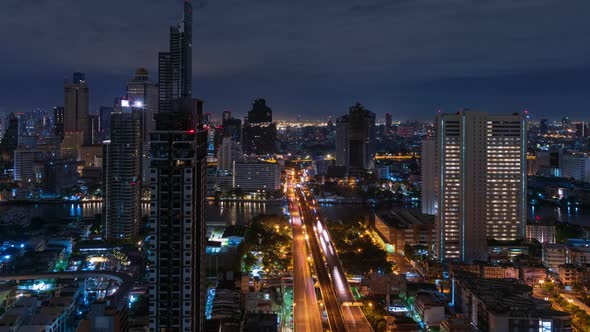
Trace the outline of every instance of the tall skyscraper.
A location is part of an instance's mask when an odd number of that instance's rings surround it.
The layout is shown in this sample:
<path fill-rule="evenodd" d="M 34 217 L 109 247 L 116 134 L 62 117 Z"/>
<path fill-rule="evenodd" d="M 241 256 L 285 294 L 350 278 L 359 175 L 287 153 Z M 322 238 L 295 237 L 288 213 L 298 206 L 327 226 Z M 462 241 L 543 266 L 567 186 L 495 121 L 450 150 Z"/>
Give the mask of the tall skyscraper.
<path fill-rule="evenodd" d="M 438 205 L 436 192 L 438 183 L 436 182 L 438 171 L 436 153 L 436 140 L 431 137 L 427 137 L 422 140 L 421 167 L 422 178 L 421 201 L 422 213 L 426 214 L 435 215 L 437 214 Z"/>
<path fill-rule="evenodd" d="M 435 148 L 426 151 L 435 154 L 435 158 L 426 157 L 428 161 L 436 160 L 438 172 L 436 183 L 425 183 L 424 186 L 434 186 L 437 190 L 437 198 L 438 208 L 436 216 L 436 224 L 438 241 L 436 251 L 439 260 L 457 260 L 469 263 L 475 260 L 487 260 L 487 238 L 499 240 L 514 240 L 525 236 L 527 203 L 526 198 L 526 127 L 525 118 L 520 115 L 490 115 L 482 112 L 462 111 L 456 114 L 438 114 L 437 119 L 437 139 Z"/>
<path fill-rule="evenodd" d="M 337 118 L 336 121 L 336 165 L 343 167 L 348 168 L 349 162 L 349 149 L 348 145 L 349 137 L 349 115 L 344 115 Z"/>
<path fill-rule="evenodd" d="M 151 196 L 150 219 L 150 263 L 149 267 L 150 297 L 150 331 L 203 331 L 207 281 L 205 275 L 205 259 L 206 231 L 205 208 L 207 165 L 207 132 L 202 123 L 203 110 L 201 101 L 191 98 L 192 8 L 190 1 L 184 1 L 184 23 L 171 29 L 170 54 L 160 54 L 160 112 L 155 115 L 156 128 L 150 135 L 150 180 Z M 162 95 L 162 83 L 171 93 Z"/>
<path fill-rule="evenodd" d="M 158 85 L 159 91 L 158 96 L 159 100 L 158 105 L 158 110 L 160 113 L 165 112 L 171 112 L 173 103 L 172 82 L 172 78 L 171 57 L 169 52 L 160 52 L 158 62 L 158 78 L 159 80 Z"/>
<path fill-rule="evenodd" d="M 127 85 L 127 98 L 130 102 L 131 106 L 141 110 L 141 127 L 142 155 L 142 181 L 146 186 L 149 181 L 149 135 L 155 128 L 154 114 L 158 112 L 158 87 L 150 79 L 148 71 L 143 68 L 138 68 L 134 77 Z"/>
<path fill-rule="evenodd" d="M 151 175 L 150 249 L 153 253 L 150 265 L 150 331 L 203 331 L 204 309 L 206 295 L 205 260 L 206 229 L 205 208 L 207 161 L 207 132 L 199 122 L 202 111 L 202 103 L 198 102 L 196 119 L 190 105 L 182 111 L 156 114 L 156 129 L 151 135 Z"/>
<path fill-rule="evenodd" d="M 338 118 L 336 132 L 336 151 L 337 165 L 346 167 L 347 173 L 354 175 L 365 170 L 370 170 L 374 168 L 375 146 L 375 113 L 365 109 L 358 103 L 349 108 L 349 114 Z"/>
<path fill-rule="evenodd" d="M 272 110 L 266 104 L 266 100 L 262 98 L 255 100 L 251 110 L 248 113 L 248 122 L 251 124 L 257 124 L 272 123 Z"/>
<path fill-rule="evenodd" d="M 103 206 L 103 226 L 105 239 L 129 239 L 137 235 L 139 229 L 141 217 L 141 211 L 140 207 L 141 199 L 141 135 L 140 130 L 141 110 L 134 109 L 126 112 L 117 112 L 112 114 L 112 139 L 103 143 L 103 181 L 105 202 Z"/>
<path fill-rule="evenodd" d="M 142 113 L 142 136 L 145 144 L 149 139 L 149 132 L 155 129 L 154 115 L 158 110 L 158 88 L 156 84 L 150 80 L 149 72 L 144 68 L 140 68 L 136 70 L 133 80 L 128 81 L 126 97 L 132 102 L 132 106 L 143 110 Z"/>
<path fill-rule="evenodd" d="M 84 73 L 73 73 L 73 81 L 64 84 L 64 132 L 67 133 L 77 132 L 82 133 L 84 144 L 91 144 L 92 136 L 90 132 L 89 107 L 89 89 L 84 77 Z"/>
<path fill-rule="evenodd" d="M 190 0 L 184 0 L 183 22 L 170 27 L 170 45 L 169 52 L 161 52 L 159 55 L 159 112 L 168 112 L 173 111 L 173 106 L 174 100 L 183 97 L 190 97 L 192 93 L 192 6 Z"/>
<path fill-rule="evenodd" d="M 54 127 L 54 135 L 63 139 L 64 135 L 64 107 L 62 106 L 55 106 L 54 109 L 54 115 L 53 119 Z"/>
<path fill-rule="evenodd" d="M 255 101 L 244 122 L 243 133 L 243 147 L 245 153 L 259 155 L 274 154 L 276 151 L 276 125 L 272 121 L 272 110 L 266 104 L 266 100 L 261 98 Z"/>

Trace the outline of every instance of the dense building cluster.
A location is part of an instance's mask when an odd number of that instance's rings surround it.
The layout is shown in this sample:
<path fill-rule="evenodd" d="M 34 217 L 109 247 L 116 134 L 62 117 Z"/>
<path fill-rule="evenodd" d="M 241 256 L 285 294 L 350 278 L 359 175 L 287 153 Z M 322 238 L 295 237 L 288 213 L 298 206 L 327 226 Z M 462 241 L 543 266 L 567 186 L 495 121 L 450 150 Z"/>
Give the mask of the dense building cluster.
<path fill-rule="evenodd" d="M 113 102 L 93 108 L 90 102 L 93 78 L 77 71 L 63 83 L 63 104 L 24 113 L 10 113 L 0 124 L 0 331 L 308 331 L 398 331 L 493 332 L 516 331 L 565 332 L 590 330 L 590 231 L 586 209 L 590 208 L 590 132 L 587 122 L 536 120 L 527 110 L 495 114 L 465 109 L 454 113 L 436 112 L 430 121 L 396 120 L 410 116 L 401 110 L 368 109 L 358 102 L 332 116 L 310 120 L 279 120 L 281 102 L 257 97 L 242 110 L 207 112 L 197 84 L 193 85 L 193 5 L 184 0 L 182 21 L 170 27 L 167 51 L 157 53 L 157 75 L 138 67 Z"/>

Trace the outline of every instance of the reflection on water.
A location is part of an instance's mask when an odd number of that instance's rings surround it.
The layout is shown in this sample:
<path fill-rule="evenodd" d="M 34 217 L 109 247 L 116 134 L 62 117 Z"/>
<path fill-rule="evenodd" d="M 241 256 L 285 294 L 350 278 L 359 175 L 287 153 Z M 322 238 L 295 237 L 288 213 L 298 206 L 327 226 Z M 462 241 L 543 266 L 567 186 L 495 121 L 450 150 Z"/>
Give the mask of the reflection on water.
<path fill-rule="evenodd" d="M 244 202 L 210 202 L 206 204 L 207 212 L 207 223 L 214 225 L 229 225 L 244 224 L 248 222 L 255 216 L 261 214 L 283 214 L 285 211 L 282 203 Z M 102 203 L 98 202 L 88 203 L 46 204 L 24 205 L 0 205 L 0 215 L 12 209 L 17 209 L 26 213 L 32 218 L 37 217 L 48 219 L 56 219 L 77 217 L 82 218 L 91 218 L 102 213 Z M 590 208 L 574 207 L 540 206 L 529 206 L 528 215 L 531 220 L 539 219 L 543 221 L 555 221 L 590 226 Z M 338 205 L 322 205 L 321 210 L 324 216 L 333 220 L 343 219 L 353 217 L 366 217 L 373 211 L 369 207 Z M 149 213 L 149 203 L 142 203 L 142 214 L 146 217 Z"/>
<path fill-rule="evenodd" d="M 569 223 L 590 226 L 590 209 L 581 207 L 569 207 L 547 206 L 529 206 L 529 219 L 535 220 L 564 222 Z"/>
<path fill-rule="evenodd" d="M 30 218 L 37 217 L 48 219 L 59 219 L 76 217 L 83 218 L 91 218 L 98 214 L 102 213 L 102 202 L 88 202 L 86 203 L 76 203 L 54 204 L 15 205 L 0 205 L 0 214 L 4 213 L 12 209 L 19 209 L 27 212 Z M 142 212 L 144 216 L 149 214 L 149 203 L 142 203 Z"/>
<path fill-rule="evenodd" d="M 238 224 L 244 224 L 248 222 L 255 216 L 259 214 L 280 214 L 284 213 L 282 203 L 272 202 L 273 203 L 251 202 L 208 202 L 206 206 L 207 210 L 207 219 L 208 223 L 233 225 Z M 0 205 L 0 215 L 8 211 L 14 209 L 25 212 L 30 218 L 37 217 L 48 219 L 81 218 L 92 218 L 102 213 L 102 202 L 93 202 L 91 203 L 42 204 L 26 205 Z M 149 215 L 149 203 L 142 203 L 142 212 L 143 216 Z"/>
<path fill-rule="evenodd" d="M 262 214 L 284 214 L 282 203 L 272 202 L 217 202 L 209 201 L 207 205 L 207 223 L 210 225 L 229 225 L 244 224 L 248 222 L 257 215 Z"/>

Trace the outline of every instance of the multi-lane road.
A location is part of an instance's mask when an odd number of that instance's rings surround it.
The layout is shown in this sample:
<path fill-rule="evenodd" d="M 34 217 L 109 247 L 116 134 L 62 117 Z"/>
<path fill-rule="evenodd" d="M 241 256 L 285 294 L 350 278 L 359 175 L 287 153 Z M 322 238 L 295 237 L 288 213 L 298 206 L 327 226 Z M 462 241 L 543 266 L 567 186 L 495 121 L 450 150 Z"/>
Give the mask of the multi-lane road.
<path fill-rule="evenodd" d="M 373 331 L 363 312 L 360 307 L 342 305 L 355 301 L 351 290 L 329 234 L 320 216 L 319 208 L 312 196 L 307 190 L 295 185 L 293 181 L 293 173 L 289 173 L 287 179 L 287 196 L 293 231 L 294 277 L 294 324 L 295 332 L 304 331 L 322 331 L 322 322 L 320 312 L 325 310 L 329 324 L 329 329 L 334 332 L 344 332 L 348 331 L 369 332 Z M 322 295 L 322 308 L 318 306 L 309 263 L 313 264 Z M 306 242 L 309 247 L 311 260 L 308 262 L 308 256 Z"/>
<path fill-rule="evenodd" d="M 315 292 L 313 279 L 311 273 L 307 257 L 306 242 L 298 207 L 297 200 L 291 180 L 288 179 L 287 194 L 292 225 L 293 233 L 293 243 L 294 265 L 293 269 L 294 285 L 294 309 L 293 307 L 294 330 L 297 332 L 301 331 L 310 332 L 322 331 L 322 322 L 320 314 L 320 310 Z"/>
<path fill-rule="evenodd" d="M 338 331 L 351 331 L 372 332 L 373 330 L 361 308 L 354 306 L 342 306 L 343 303 L 355 301 L 347 279 L 333 244 L 329 233 L 320 215 L 319 207 L 309 191 L 301 189 L 299 192 L 299 200 L 301 204 L 301 211 L 304 221 L 308 228 L 313 229 L 313 232 L 308 232 L 310 240 L 310 245 L 313 254 L 313 242 L 317 243 L 321 248 L 321 252 L 314 254 L 314 261 L 319 259 L 325 263 L 323 265 L 328 273 L 330 279 L 325 281 L 330 283 L 336 295 L 336 301 L 339 303 L 340 315 L 344 324 L 344 330 L 335 330 Z M 318 279 L 322 282 L 318 272 Z"/>

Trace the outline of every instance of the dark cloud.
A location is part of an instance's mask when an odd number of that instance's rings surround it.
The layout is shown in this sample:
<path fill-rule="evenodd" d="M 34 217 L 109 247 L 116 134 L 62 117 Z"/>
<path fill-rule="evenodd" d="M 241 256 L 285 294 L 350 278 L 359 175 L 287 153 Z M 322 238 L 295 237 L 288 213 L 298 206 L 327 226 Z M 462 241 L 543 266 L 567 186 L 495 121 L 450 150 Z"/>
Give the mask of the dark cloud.
<path fill-rule="evenodd" d="M 293 117 L 299 113 L 310 116 L 342 113 L 350 103 L 359 100 L 380 114 L 389 111 L 401 118 L 430 118 L 435 109 L 465 106 L 498 112 L 515 110 L 526 104 L 535 115 L 548 116 L 561 107 L 581 117 L 590 104 L 585 96 L 590 84 L 577 74 L 590 68 L 590 24 L 586 24 L 590 2 L 583 0 L 506 0 L 484 1 L 462 0 L 298 0 L 195 0 L 194 69 L 196 93 L 208 102 L 208 110 L 215 112 L 228 108 L 240 113 L 246 112 L 253 98 L 264 95 L 280 117 Z M 165 0 L 86 1 L 68 0 L 3 0 L 0 4 L 0 71 L 2 75 L 0 108 L 24 110 L 62 102 L 62 78 L 74 70 L 85 71 L 91 84 L 93 105 L 111 103 L 112 97 L 123 92 L 124 84 L 136 67 L 145 66 L 156 76 L 157 51 L 167 49 L 168 27 L 180 18 L 182 2 Z"/>

